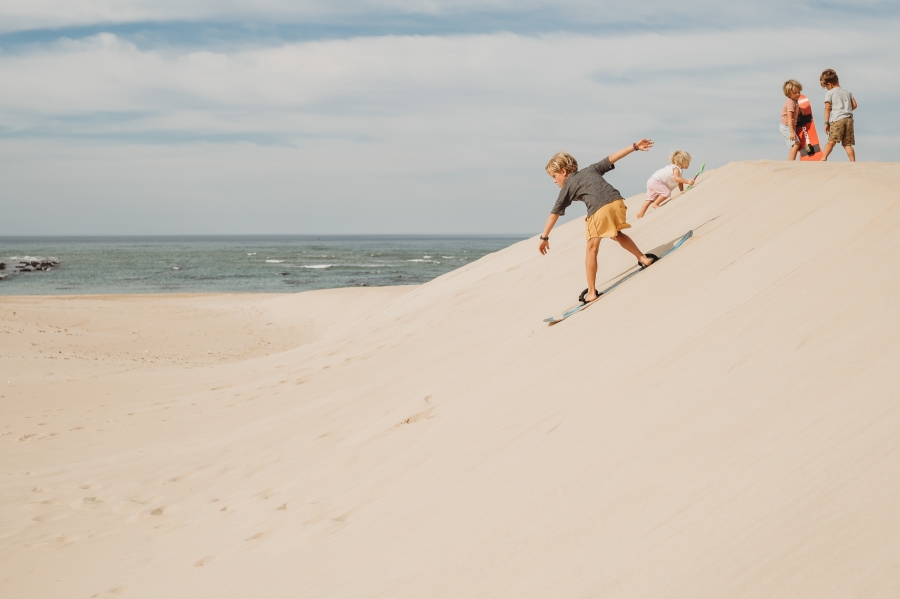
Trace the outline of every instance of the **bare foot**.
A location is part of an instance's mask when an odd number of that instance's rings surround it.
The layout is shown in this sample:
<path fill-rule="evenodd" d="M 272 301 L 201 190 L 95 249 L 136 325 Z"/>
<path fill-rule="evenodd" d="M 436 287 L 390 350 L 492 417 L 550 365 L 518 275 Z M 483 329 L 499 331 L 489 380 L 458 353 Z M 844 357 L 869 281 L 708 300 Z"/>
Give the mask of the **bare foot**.
<path fill-rule="evenodd" d="M 643 218 L 644 214 L 644 211 L 640 211 L 637 215 L 637 218 Z"/>
<path fill-rule="evenodd" d="M 599 298 L 601 294 L 600 293 L 595 291 L 593 294 L 589 292 L 589 293 L 585 295 L 584 299 L 585 303 L 590 303 L 594 301 Z"/>

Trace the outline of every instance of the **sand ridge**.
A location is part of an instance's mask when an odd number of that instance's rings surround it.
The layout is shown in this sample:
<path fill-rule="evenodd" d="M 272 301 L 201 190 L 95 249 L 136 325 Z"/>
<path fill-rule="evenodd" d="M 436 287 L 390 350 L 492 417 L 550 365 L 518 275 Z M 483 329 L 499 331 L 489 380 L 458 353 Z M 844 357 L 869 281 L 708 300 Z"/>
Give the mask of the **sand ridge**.
<path fill-rule="evenodd" d="M 70 381 L 66 410 L 22 412 L 5 427 L 54 430 L 81 419 L 84 429 L 39 440 L 0 436 L 3 477 L 0 487 L 0 581 L 17 596 L 26 597 L 532 597 L 565 596 L 650 597 L 895 596 L 900 592 L 898 490 L 900 410 L 896 402 L 900 323 L 894 315 L 900 268 L 875 258 L 900 250 L 900 199 L 892 190 L 900 164 L 793 164 L 757 160 L 710 171 L 696 188 L 637 222 L 632 216 L 643 197 L 628 199 L 633 237 L 645 252 L 695 230 L 685 246 L 582 314 L 551 328 L 540 320 L 571 303 L 583 287 L 583 224 L 579 219 L 553 231 L 550 256 L 538 256 L 536 239 L 527 240 L 404 293 L 369 304 L 368 289 L 348 301 L 361 317 L 271 355 L 191 366 L 150 364 L 105 375 L 81 388 Z M 632 268 L 634 259 L 610 242 L 600 246 L 600 281 Z"/>

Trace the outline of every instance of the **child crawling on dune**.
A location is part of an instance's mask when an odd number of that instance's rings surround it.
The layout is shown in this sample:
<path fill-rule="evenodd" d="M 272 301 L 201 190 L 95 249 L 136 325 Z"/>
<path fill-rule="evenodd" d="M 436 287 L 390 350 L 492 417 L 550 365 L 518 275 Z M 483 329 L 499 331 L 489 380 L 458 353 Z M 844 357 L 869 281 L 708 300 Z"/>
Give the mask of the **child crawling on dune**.
<path fill-rule="evenodd" d="M 647 209 L 651 206 L 655 209 L 664 201 L 669 198 L 676 185 L 683 193 L 685 184 L 693 185 L 695 181 L 682 178 L 682 171 L 690 166 L 691 158 L 690 154 L 681 150 L 676 150 L 670 154 L 669 164 L 655 172 L 647 181 L 647 198 L 636 216 L 641 219 L 645 214 Z"/>
<path fill-rule="evenodd" d="M 540 237 L 539 251 L 543 255 L 549 251 L 549 234 L 558 219 L 573 201 L 582 201 L 587 205 L 586 232 L 587 245 L 585 266 L 588 287 L 580 294 L 579 301 L 586 304 L 597 299 L 600 294 L 596 291 L 597 259 L 600 241 L 605 237 L 613 239 L 636 257 L 641 268 L 649 266 L 659 259 L 656 255 L 642 253 L 631 238 L 620 231 L 631 226 L 626 221 L 626 207 L 621 194 L 604 179 L 603 175 L 614 169 L 614 163 L 632 152 L 647 151 L 654 144 L 651 140 L 644 139 L 612 154 L 599 162 L 579 171 L 577 161 L 569 154 L 561 152 L 552 157 L 546 167 L 548 173 L 561 190 Z"/>

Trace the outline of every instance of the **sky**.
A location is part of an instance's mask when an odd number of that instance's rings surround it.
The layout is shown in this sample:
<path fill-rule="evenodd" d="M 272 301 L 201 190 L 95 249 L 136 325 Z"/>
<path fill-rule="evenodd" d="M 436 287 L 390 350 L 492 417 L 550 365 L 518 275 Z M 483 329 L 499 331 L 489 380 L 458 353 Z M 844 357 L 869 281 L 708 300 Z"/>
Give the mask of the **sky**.
<path fill-rule="evenodd" d="M 647 177 L 667 163 L 671 150 L 683 149 L 711 169 L 735 160 L 786 159 L 788 151 L 778 131 L 785 79 L 802 82 L 821 133 L 824 91 L 817 83 L 822 69 L 833 67 L 860 104 L 855 117 L 858 160 L 900 161 L 900 117 L 893 105 L 900 86 L 900 3 L 893 1 L 816 2 L 622 1 L 464 0 L 299 1 L 261 0 L 0 0 L 0 236 L 33 235 L 351 234 L 538 234 L 559 192 L 543 168 L 555 151 L 568 150 L 584 167 L 645 136 L 656 143 L 650 152 L 625 157 L 606 178 L 627 197 L 644 191 Z M 570 208 L 567 219 L 584 215 L 580 205 Z M 847 160 L 838 148 L 832 159 Z"/>

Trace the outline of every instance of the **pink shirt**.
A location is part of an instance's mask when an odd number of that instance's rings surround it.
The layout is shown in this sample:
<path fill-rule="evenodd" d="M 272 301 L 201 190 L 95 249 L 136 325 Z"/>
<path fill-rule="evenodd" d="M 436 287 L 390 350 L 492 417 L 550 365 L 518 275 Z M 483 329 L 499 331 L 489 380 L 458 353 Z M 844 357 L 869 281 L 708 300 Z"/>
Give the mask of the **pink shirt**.
<path fill-rule="evenodd" d="M 781 115 L 781 124 L 785 125 L 792 129 L 796 128 L 796 124 L 799 114 L 799 102 L 790 98 L 787 98 L 783 107 Z"/>

